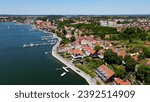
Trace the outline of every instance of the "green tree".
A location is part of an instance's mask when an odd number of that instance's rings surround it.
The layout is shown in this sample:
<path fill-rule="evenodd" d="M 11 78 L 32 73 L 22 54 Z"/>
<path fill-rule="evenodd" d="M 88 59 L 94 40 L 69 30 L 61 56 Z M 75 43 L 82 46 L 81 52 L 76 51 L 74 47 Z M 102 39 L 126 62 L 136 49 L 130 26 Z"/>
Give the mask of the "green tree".
<path fill-rule="evenodd" d="M 134 72 L 135 71 L 136 61 L 132 58 L 130 57 L 132 56 L 126 55 L 124 59 L 125 63 L 125 68 L 127 72 L 131 72 L 129 71 Z"/>
<path fill-rule="evenodd" d="M 125 78 L 127 73 L 126 72 L 124 67 L 123 66 L 113 65 L 112 66 L 113 68 L 117 77 L 119 77 L 123 79 Z"/>
<path fill-rule="evenodd" d="M 76 40 L 75 36 L 73 36 L 70 38 L 71 42 L 74 42 Z"/>
<path fill-rule="evenodd" d="M 66 44 L 70 42 L 69 39 L 65 38 L 63 40 L 62 38 L 61 44 Z"/>
<path fill-rule="evenodd" d="M 145 47 L 144 49 L 143 47 L 143 51 L 146 58 L 150 58 L 150 48 L 149 47 Z"/>
<path fill-rule="evenodd" d="M 94 49 L 97 53 L 101 48 L 100 46 L 96 45 L 94 48 Z"/>
<path fill-rule="evenodd" d="M 146 58 L 145 54 L 141 54 L 138 56 L 139 60 L 144 60 Z"/>
<path fill-rule="evenodd" d="M 138 67 L 137 74 L 137 79 L 141 81 L 142 82 L 144 83 L 142 84 L 150 85 L 150 67 L 145 65 L 146 64 L 142 64 Z"/>
<path fill-rule="evenodd" d="M 67 32 L 64 28 L 63 30 L 63 34 L 66 35 L 67 33 Z"/>
<path fill-rule="evenodd" d="M 121 64 L 122 62 L 122 58 L 117 55 L 117 53 L 113 52 L 113 51 L 109 49 L 105 51 L 107 52 L 104 53 L 104 58 L 107 63 L 112 64 Z"/>

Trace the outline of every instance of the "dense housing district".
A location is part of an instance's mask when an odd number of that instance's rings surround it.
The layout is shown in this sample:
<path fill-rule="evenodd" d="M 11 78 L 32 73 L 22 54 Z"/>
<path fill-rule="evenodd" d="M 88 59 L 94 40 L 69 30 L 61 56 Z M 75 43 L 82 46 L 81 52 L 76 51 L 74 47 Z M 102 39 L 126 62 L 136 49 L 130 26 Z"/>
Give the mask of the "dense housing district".
<path fill-rule="evenodd" d="M 0 19 L 1 22 L 5 22 L 12 21 L 10 22 L 28 23 L 33 25 L 37 28 L 51 32 L 57 35 L 61 40 L 59 45 L 56 50 L 59 55 L 65 59 L 68 63 L 72 63 L 82 71 L 87 74 L 93 79 L 96 80 L 96 84 L 105 85 L 150 85 L 150 16 L 16 16 L 1 16 Z"/>

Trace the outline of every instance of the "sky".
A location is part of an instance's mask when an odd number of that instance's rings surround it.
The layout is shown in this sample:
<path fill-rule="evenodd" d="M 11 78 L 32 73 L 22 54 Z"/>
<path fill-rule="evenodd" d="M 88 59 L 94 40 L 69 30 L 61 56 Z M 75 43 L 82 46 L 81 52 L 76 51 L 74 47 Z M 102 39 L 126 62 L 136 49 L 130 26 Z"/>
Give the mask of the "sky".
<path fill-rule="evenodd" d="M 112 15 L 129 14 L 150 14 L 150 0 L 0 0 L 0 14 L 9 14 L 28 15 Z"/>

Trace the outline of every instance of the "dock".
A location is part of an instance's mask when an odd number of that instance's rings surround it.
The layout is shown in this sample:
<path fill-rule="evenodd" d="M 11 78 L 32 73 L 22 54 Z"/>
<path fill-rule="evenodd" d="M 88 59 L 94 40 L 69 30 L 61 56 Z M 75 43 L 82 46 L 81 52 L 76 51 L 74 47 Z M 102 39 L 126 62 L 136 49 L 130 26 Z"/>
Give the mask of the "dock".
<path fill-rule="evenodd" d="M 50 42 L 52 43 L 47 43 L 35 44 L 32 43 L 28 44 L 24 44 L 23 47 L 24 48 L 37 47 L 41 46 L 54 45 L 55 43 Z"/>
<path fill-rule="evenodd" d="M 67 68 L 70 68 L 68 67 L 61 67 L 67 72 L 69 72 Z"/>

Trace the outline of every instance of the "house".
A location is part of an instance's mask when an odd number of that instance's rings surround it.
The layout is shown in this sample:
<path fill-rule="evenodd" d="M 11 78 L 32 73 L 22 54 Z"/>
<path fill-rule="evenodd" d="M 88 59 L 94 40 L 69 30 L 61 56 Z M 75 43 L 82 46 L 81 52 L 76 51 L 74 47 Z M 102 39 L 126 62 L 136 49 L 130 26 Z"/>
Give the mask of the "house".
<path fill-rule="evenodd" d="M 117 52 L 118 56 L 120 56 L 124 58 L 126 55 L 127 54 L 125 50 L 123 49 L 119 49 Z"/>
<path fill-rule="evenodd" d="M 146 65 L 150 66 L 150 58 L 146 63 Z"/>
<path fill-rule="evenodd" d="M 110 39 L 110 34 L 106 34 L 105 37 L 105 39 Z"/>
<path fill-rule="evenodd" d="M 148 42 L 145 42 L 145 45 L 150 46 L 150 42 L 146 41 Z"/>
<path fill-rule="evenodd" d="M 110 81 L 115 74 L 112 70 L 111 70 L 105 65 L 101 65 L 98 69 L 97 67 L 96 73 L 102 80 L 106 82 Z"/>
<path fill-rule="evenodd" d="M 114 52 L 115 52 L 115 47 L 112 46 L 108 48 Z"/>
<path fill-rule="evenodd" d="M 73 49 L 75 50 L 70 50 L 67 52 L 73 55 L 71 55 L 73 59 L 80 59 L 84 57 L 84 53 L 79 49 Z"/>
<path fill-rule="evenodd" d="M 114 78 L 114 80 L 113 84 L 116 85 L 131 85 L 130 81 L 128 80 L 123 80 L 119 78 Z"/>
<path fill-rule="evenodd" d="M 78 49 L 82 48 L 81 47 L 80 41 L 79 40 L 75 40 L 77 41 L 73 42 L 73 46 Z"/>
<path fill-rule="evenodd" d="M 66 36 L 66 38 L 70 39 L 72 36 L 72 35 L 68 33 Z"/>
<path fill-rule="evenodd" d="M 85 39 L 84 39 L 82 40 L 81 41 L 81 45 L 87 45 L 88 43 L 89 42 Z"/>
<path fill-rule="evenodd" d="M 95 50 L 90 48 L 91 47 L 85 46 L 87 47 L 83 47 L 83 49 L 86 55 L 89 55 L 87 56 L 94 54 L 95 52 Z"/>
<path fill-rule="evenodd" d="M 140 63 L 138 56 L 139 55 L 135 55 L 131 57 L 138 63 Z"/>

